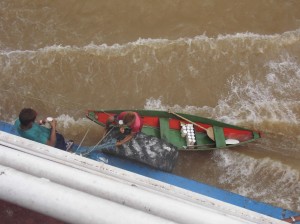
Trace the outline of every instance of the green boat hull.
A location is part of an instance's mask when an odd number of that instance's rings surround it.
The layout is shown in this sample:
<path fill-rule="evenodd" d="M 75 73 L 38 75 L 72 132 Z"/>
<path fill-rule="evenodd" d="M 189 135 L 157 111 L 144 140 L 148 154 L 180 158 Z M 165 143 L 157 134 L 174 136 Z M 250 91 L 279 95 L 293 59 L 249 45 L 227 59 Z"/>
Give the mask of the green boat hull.
<path fill-rule="evenodd" d="M 166 111 L 144 110 L 130 110 L 138 113 L 142 118 L 144 125 L 142 131 L 144 134 L 157 137 L 166 141 L 177 147 L 180 150 L 209 150 L 221 148 L 226 148 L 239 146 L 261 138 L 260 132 L 255 131 L 233 125 L 202 117 L 188 114 L 178 113 L 171 113 Z M 89 119 L 102 126 L 105 127 L 107 118 L 128 110 L 88 110 L 86 115 Z M 183 124 L 193 124 L 194 133 L 196 143 L 190 145 L 182 135 L 181 129 Z M 208 136 L 207 129 L 211 129 L 213 132 L 213 138 Z M 234 144 L 229 142 L 234 140 Z"/>

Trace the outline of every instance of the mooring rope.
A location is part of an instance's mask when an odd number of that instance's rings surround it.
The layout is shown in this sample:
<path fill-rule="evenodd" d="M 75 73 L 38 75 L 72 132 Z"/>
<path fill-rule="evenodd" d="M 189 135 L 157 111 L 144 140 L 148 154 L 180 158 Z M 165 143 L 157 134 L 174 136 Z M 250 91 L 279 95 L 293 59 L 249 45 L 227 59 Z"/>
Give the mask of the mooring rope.
<path fill-rule="evenodd" d="M 114 127 L 110 129 L 98 142 L 98 144 L 97 142 L 95 146 L 94 144 L 94 146 L 91 150 L 86 152 L 87 153 L 80 154 L 83 156 L 85 156 L 92 152 L 104 139 L 107 135 L 108 137 L 108 135 L 114 128 Z M 74 152 L 76 153 L 79 148 L 76 148 L 78 149 Z"/>
<path fill-rule="evenodd" d="M 77 148 L 76 151 L 77 153 L 77 151 L 81 146 L 87 135 L 90 130 L 91 126 L 90 126 L 86 132 L 83 138 Z"/>

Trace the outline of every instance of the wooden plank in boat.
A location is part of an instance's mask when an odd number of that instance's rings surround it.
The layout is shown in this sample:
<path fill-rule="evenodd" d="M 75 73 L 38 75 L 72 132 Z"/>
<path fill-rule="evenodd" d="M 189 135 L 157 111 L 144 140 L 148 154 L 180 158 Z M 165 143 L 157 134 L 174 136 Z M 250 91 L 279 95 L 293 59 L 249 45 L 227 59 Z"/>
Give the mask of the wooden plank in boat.
<path fill-rule="evenodd" d="M 217 148 L 221 147 L 225 147 L 226 145 L 225 139 L 224 132 L 222 127 L 214 126 L 213 125 L 214 134 Z"/>

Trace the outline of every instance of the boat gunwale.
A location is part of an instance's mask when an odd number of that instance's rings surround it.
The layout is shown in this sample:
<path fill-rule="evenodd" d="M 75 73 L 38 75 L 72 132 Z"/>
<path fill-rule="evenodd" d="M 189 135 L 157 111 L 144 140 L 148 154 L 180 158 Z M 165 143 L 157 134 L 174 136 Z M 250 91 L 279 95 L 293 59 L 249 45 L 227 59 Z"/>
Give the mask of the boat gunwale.
<path fill-rule="evenodd" d="M 241 127 L 225 123 L 215 120 L 195 115 L 181 113 L 177 113 L 177 114 L 195 122 L 206 124 L 213 126 L 217 126 L 223 128 L 231 128 L 237 130 L 248 131 L 252 133 L 252 138 L 234 145 L 226 145 L 222 147 L 211 147 L 196 147 L 192 148 L 178 147 L 178 150 L 183 151 L 205 151 L 209 150 L 218 149 L 230 148 L 244 145 L 261 138 L 261 133 L 256 131 Z M 98 113 L 114 114 L 118 114 L 124 111 L 130 111 L 137 112 L 141 117 L 145 116 L 154 117 L 174 119 L 178 120 L 182 120 L 173 114 L 166 111 L 152 110 L 139 110 L 135 109 L 127 110 L 119 110 L 121 109 L 113 110 L 106 109 L 104 110 L 87 110 L 86 115 L 87 118 L 105 128 L 105 125 L 97 119 L 95 115 Z M 161 128 L 154 126 L 145 126 L 148 128 L 157 129 Z"/>

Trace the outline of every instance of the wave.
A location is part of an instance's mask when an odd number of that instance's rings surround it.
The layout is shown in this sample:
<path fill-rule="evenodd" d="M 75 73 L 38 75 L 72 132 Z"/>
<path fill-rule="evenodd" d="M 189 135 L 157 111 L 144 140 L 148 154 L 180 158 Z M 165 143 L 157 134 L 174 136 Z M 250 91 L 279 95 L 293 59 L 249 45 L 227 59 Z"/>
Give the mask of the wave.
<path fill-rule="evenodd" d="M 228 187 L 231 191 L 245 196 L 259 200 L 264 199 L 265 202 L 286 208 L 290 208 L 300 211 L 300 198 L 295 196 L 300 194 L 300 176 L 299 171 L 292 168 L 288 165 L 267 158 L 257 159 L 229 150 L 221 150 L 219 151 L 215 151 L 213 158 L 216 161 L 219 168 L 222 172 L 218 179 L 220 184 Z M 293 191 L 293 195 L 289 193 Z"/>
<path fill-rule="evenodd" d="M 20 95 L 42 95 L 36 86 L 31 86 L 32 82 L 39 83 L 50 81 L 54 85 L 68 86 L 71 94 L 73 84 L 81 83 L 81 89 L 92 92 L 87 96 L 92 105 L 99 103 L 89 95 L 98 94 L 98 88 L 104 88 L 108 84 L 115 87 L 115 80 L 122 79 L 127 76 L 135 81 L 126 86 L 128 97 L 136 96 L 144 89 L 154 89 L 144 100 L 144 107 L 148 109 L 160 109 L 171 108 L 175 110 L 213 118 L 233 124 L 244 124 L 256 128 L 260 126 L 268 131 L 270 124 L 279 123 L 294 126 L 299 125 L 300 65 L 296 54 L 292 50 L 286 50 L 287 47 L 293 48 L 300 39 L 300 29 L 270 36 L 250 33 L 240 33 L 232 35 L 220 35 L 214 38 L 202 35 L 191 38 L 180 38 L 175 40 L 161 39 L 141 39 L 121 45 L 117 44 L 109 46 L 105 44 L 97 45 L 92 43 L 85 46 L 69 46 L 55 45 L 33 50 L 0 51 L 1 70 L 3 77 L 15 92 L 16 82 L 24 85 L 19 89 Z M 83 105 L 81 101 L 76 102 L 80 97 L 61 93 L 56 96 L 48 103 L 61 101 L 66 105 L 65 101 L 73 102 L 72 106 L 78 108 Z M 173 105 L 165 105 L 163 101 L 176 103 L 177 99 L 169 100 L 170 95 L 177 95 L 182 98 L 180 103 Z M 165 90 L 153 91 L 161 84 L 160 77 L 164 77 Z M 215 97 L 215 102 L 206 105 L 205 97 L 211 97 Z M 202 80 L 208 79 L 214 89 L 203 90 L 208 87 Z M 31 81 L 24 86 L 26 76 L 31 75 Z M 49 96 L 52 91 L 45 89 L 45 96 Z M 99 86 L 104 76 L 105 85 Z M 206 95 L 196 92 L 202 90 Z M 120 97 L 117 92 L 114 98 Z M 56 82 L 64 79 L 64 83 Z M 178 90 L 182 90 L 182 94 L 178 94 Z M 102 96 L 101 100 L 105 101 L 105 96 Z M 263 60 L 255 59 L 260 56 Z M 174 82 L 170 83 L 170 77 Z M 297 128 L 296 133 L 300 132 Z M 191 99 L 188 103 L 187 99 Z"/>
<path fill-rule="evenodd" d="M 189 45 L 197 43 L 211 43 L 211 47 L 213 50 L 218 42 L 228 41 L 232 42 L 237 41 L 245 41 L 249 40 L 253 42 L 265 40 L 268 41 L 275 41 L 278 46 L 289 44 L 293 44 L 299 42 L 300 38 L 300 29 L 296 29 L 298 30 L 289 31 L 279 34 L 266 35 L 253 33 L 249 32 L 244 33 L 228 34 L 220 34 L 215 37 L 210 37 L 204 34 L 191 37 L 182 37 L 174 40 L 170 39 L 160 38 L 156 39 L 150 38 L 140 38 L 135 41 L 122 44 L 117 44 L 109 45 L 104 43 L 99 45 L 92 42 L 84 46 L 77 46 L 57 44 L 50 46 L 46 46 L 42 48 L 34 49 L 22 50 L 0 49 L 0 55 L 23 54 L 43 52 L 77 52 L 79 51 L 93 53 L 97 55 L 101 52 L 113 52 L 117 51 L 120 53 L 125 50 L 132 50 L 138 47 L 150 47 L 153 49 L 159 49 L 166 46 L 177 44 L 185 44 Z"/>
<path fill-rule="evenodd" d="M 235 124 L 240 123 L 247 124 L 253 122 L 267 126 L 271 123 L 278 123 L 293 126 L 298 126 L 300 122 L 300 118 L 299 107 L 300 103 L 299 99 L 300 91 L 300 65 L 295 58 L 287 56 L 283 56 L 278 60 L 270 61 L 265 64 L 265 73 L 261 74 L 259 79 L 249 74 L 236 74 L 227 79 L 227 85 L 229 90 L 226 94 L 222 94 L 215 107 L 204 106 L 200 107 L 195 106 L 163 105 L 163 97 L 158 99 L 150 98 L 146 100 L 145 109 L 162 109 L 171 108 L 186 113 L 199 114 L 215 118 L 222 121 Z M 298 129 L 296 133 L 300 134 Z"/>

